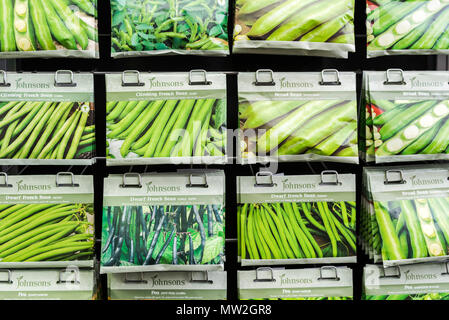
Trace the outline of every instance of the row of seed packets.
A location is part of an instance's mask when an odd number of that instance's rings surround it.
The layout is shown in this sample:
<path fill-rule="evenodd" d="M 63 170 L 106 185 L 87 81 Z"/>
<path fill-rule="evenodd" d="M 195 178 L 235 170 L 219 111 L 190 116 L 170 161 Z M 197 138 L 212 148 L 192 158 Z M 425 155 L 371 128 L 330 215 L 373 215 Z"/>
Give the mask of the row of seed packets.
<path fill-rule="evenodd" d="M 230 43 L 232 39 L 234 53 L 279 54 L 348 58 L 348 54 L 355 51 L 354 14 L 354 0 L 348 0 L 271 0 L 267 1 L 245 0 L 202 0 L 193 2 L 180 0 L 149 2 L 145 0 L 110 0 L 111 23 L 110 46 L 111 56 L 116 58 L 163 55 L 168 54 L 222 56 L 230 54 Z M 98 13 L 101 12 L 98 1 L 62 0 L 37 1 L 21 0 L 8 0 L 0 3 L 0 10 L 4 13 L 0 19 L 0 23 L 3 27 L 0 33 L 0 58 L 66 57 L 99 58 L 99 46 Z M 449 53 L 449 45 L 447 0 L 400 1 L 370 0 L 366 2 L 366 30 L 367 56 L 445 54 Z M 230 10 L 235 7 L 233 27 L 228 30 Z"/>
<path fill-rule="evenodd" d="M 226 77 L 224 73 L 194 70 L 190 72 L 142 73 L 131 71 L 106 74 L 106 157 L 108 165 L 185 164 L 227 164 L 234 156 L 231 144 L 236 136 L 239 145 L 235 157 L 240 164 L 294 161 L 323 161 L 353 163 L 359 163 L 359 151 L 363 161 L 379 163 L 448 159 L 449 71 L 403 71 L 399 69 L 365 72 L 363 78 L 361 111 L 357 111 L 355 73 L 328 69 L 318 72 L 278 72 L 262 69 L 255 72 L 244 72 L 238 74 L 238 128 L 229 130 Z M 61 70 L 55 73 L 28 73 L 0 72 L 0 164 L 72 164 L 89 165 L 96 158 L 96 142 L 93 74 Z"/>

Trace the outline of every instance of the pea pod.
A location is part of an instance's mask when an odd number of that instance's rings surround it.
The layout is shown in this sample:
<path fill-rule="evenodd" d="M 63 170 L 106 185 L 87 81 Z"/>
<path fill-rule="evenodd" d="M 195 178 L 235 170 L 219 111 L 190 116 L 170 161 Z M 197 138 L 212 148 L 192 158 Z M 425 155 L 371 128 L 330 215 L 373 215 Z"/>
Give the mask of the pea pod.
<path fill-rule="evenodd" d="M 352 101 L 347 103 L 341 104 L 326 111 L 313 118 L 294 132 L 291 134 L 291 138 L 281 145 L 277 151 L 277 155 L 282 155 L 299 154 L 316 145 L 325 138 L 341 128 L 347 123 L 353 121 L 355 116 L 355 102 Z M 320 125 L 324 121 L 328 122 L 324 130 Z"/>
<path fill-rule="evenodd" d="M 315 101 L 311 101 L 303 105 L 262 135 L 257 139 L 257 145 L 259 152 L 263 151 L 267 152 L 273 149 L 283 142 L 289 136 L 294 133 L 296 128 L 299 128 L 314 116 L 325 110 L 330 108 L 338 102 L 331 100 L 319 100 Z"/>
<path fill-rule="evenodd" d="M 421 135 L 415 140 L 407 147 L 399 154 L 405 155 L 408 155 L 421 153 L 421 150 L 427 146 L 433 141 L 435 136 L 441 128 L 441 124 L 443 121 L 442 119 L 438 124 L 434 125 L 431 130 L 426 131 L 425 133 Z"/>
<path fill-rule="evenodd" d="M 427 250 L 425 238 L 422 232 L 418 218 L 414 208 L 410 200 L 401 200 L 400 203 L 402 212 L 405 216 L 406 225 L 409 233 L 411 248 L 412 248 L 413 258 L 420 258 L 427 257 Z"/>
<path fill-rule="evenodd" d="M 449 49 L 449 28 L 446 28 L 446 29 L 442 35 L 440 37 L 435 44 L 432 49 L 437 50 L 442 50 Z"/>
<path fill-rule="evenodd" d="M 430 208 L 428 203 L 426 199 L 416 199 L 415 202 L 416 211 L 419 222 L 423 236 L 425 240 L 425 244 L 427 245 L 427 249 L 430 256 L 442 256 L 446 254 L 445 250 L 443 249 L 443 245 L 440 238 L 436 228 Z"/>
<path fill-rule="evenodd" d="M 325 42 L 331 38 L 337 32 L 350 21 L 354 18 L 351 10 L 350 10 L 322 24 L 308 33 L 301 37 L 300 41 L 313 42 Z"/>
<path fill-rule="evenodd" d="M 435 154 L 444 152 L 449 145 L 448 137 L 449 133 L 449 122 L 446 118 L 446 122 L 442 125 L 440 129 L 434 138 L 422 151 L 422 153 L 427 154 Z"/>
<path fill-rule="evenodd" d="M 403 128 L 414 120 L 421 116 L 425 113 L 437 103 L 434 101 L 425 101 L 423 102 L 417 103 L 398 114 L 394 121 L 390 121 L 386 123 L 382 127 L 379 131 L 383 141 L 385 141 L 393 136 Z"/>
<path fill-rule="evenodd" d="M 31 18 L 34 25 L 35 34 L 37 39 L 40 46 L 43 50 L 55 50 L 56 48 L 53 42 L 53 39 L 48 25 L 45 16 L 43 8 L 39 0 L 29 0 Z"/>
<path fill-rule="evenodd" d="M 449 105 L 445 102 L 441 102 L 433 107 L 432 109 L 427 109 L 427 111 L 419 117 L 400 130 L 392 137 L 384 142 L 376 151 L 376 155 L 382 156 L 399 153 L 408 146 L 420 136 L 428 131 L 431 131 L 434 125 L 449 114 Z M 441 128 L 434 140 L 421 152 L 426 153 L 436 153 L 443 152 L 446 148 L 449 142 L 446 143 L 446 136 L 442 134 L 449 132 L 449 124 L 446 125 L 447 121 Z M 384 132 L 382 132 L 383 127 L 379 132 L 384 140 Z M 417 146 L 422 148 L 425 146 Z"/>
<path fill-rule="evenodd" d="M 369 43 L 367 49 L 368 51 L 385 50 L 393 46 L 397 42 L 403 38 L 413 29 L 419 26 L 420 24 L 436 14 L 449 2 L 448 0 L 441 0 L 443 1 L 427 2 L 416 10 L 408 14 L 402 19 L 389 27 L 386 31 L 382 33 Z"/>
<path fill-rule="evenodd" d="M 396 1 L 394 6 L 387 12 L 385 12 L 382 16 L 377 19 L 373 25 L 373 34 L 376 36 L 387 30 L 391 26 L 399 21 L 408 14 L 416 9 L 424 3 L 417 1 L 408 1 L 404 2 Z"/>
<path fill-rule="evenodd" d="M 307 153 L 312 153 L 316 154 L 329 155 L 333 154 L 336 151 L 343 145 L 345 145 L 345 141 L 347 141 L 348 137 L 352 136 L 357 126 L 356 122 L 350 122 L 342 128 L 335 133 L 331 135 L 325 139 L 317 145 L 307 151 Z"/>
<path fill-rule="evenodd" d="M 82 50 L 86 50 L 88 45 L 88 37 L 81 25 L 80 20 L 66 4 L 63 0 L 48 0 L 60 17 L 64 22 L 66 26 L 71 32 L 78 43 L 81 47 Z"/>
<path fill-rule="evenodd" d="M 14 13 L 13 0 L 0 0 L 0 44 L 2 52 L 12 51 L 16 51 L 16 43 L 13 25 L 14 25 Z"/>
<path fill-rule="evenodd" d="M 422 38 L 426 33 L 426 31 L 433 21 L 430 19 L 412 30 L 403 38 L 393 45 L 392 49 L 395 50 L 401 50 L 409 48 L 416 43 L 418 39 Z"/>
<path fill-rule="evenodd" d="M 446 7 L 437 17 L 426 31 L 421 38 L 414 43 L 409 49 L 428 49 L 433 47 L 439 38 L 446 30 L 448 26 L 449 16 L 449 7 Z"/>
<path fill-rule="evenodd" d="M 34 42 L 34 37 L 33 24 L 31 23 L 31 19 L 29 9 L 29 0 L 16 0 L 14 6 L 14 28 L 15 36 L 17 47 L 20 51 L 35 51 L 36 49 Z"/>
<path fill-rule="evenodd" d="M 322 1 L 315 2 L 308 6 L 303 8 L 289 20 L 274 31 L 267 39 L 269 41 L 294 41 L 322 23 L 330 18 L 333 18 L 341 14 L 349 9 L 347 0 L 324 0 Z M 303 1 L 299 2 L 303 4 Z"/>
<path fill-rule="evenodd" d="M 264 15 L 256 21 L 247 35 L 251 37 L 259 37 L 264 35 L 268 33 L 280 25 L 284 21 L 297 12 L 301 10 L 314 1 L 312 0 L 304 0 L 300 1 L 294 0 L 288 0 L 274 9 Z"/>
<path fill-rule="evenodd" d="M 389 259 L 394 260 L 400 260 L 406 258 L 401 248 L 399 239 L 395 231 L 394 225 L 388 212 L 382 206 L 379 202 L 375 201 L 374 204 L 375 216 L 379 227 L 379 231 L 382 238 L 383 246 L 384 247 Z"/>
<path fill-rule="evenodd" d="M 91 1 L 87 0 L 70 0 L 72 3 L 76 5 L 82 10 L 88 14 L 95 17 L 97 16 L 97 11 L 95 7 Z"/>
<path fill-rule="evenodd" d="M 244 4 L 240 9 L 239 11 L 239 15 L 244 15 L 251 14 L 258 11 L 268 7 L 279 3 L 283 1 L 281 0 L 259 0 L 257 1 L 249 1 Z"/>
<path fill-rule="evenodd" d="M 68 29 L 55 10 L 48 0 L 39 0 L 44 12 L 46 13 L 46 19 L 49 26 L 50 31 L 55 39 L 67 49 L 76 50 L 77 48 L 76 41 L 73 35 Z"/>
<path fill-rule="evenodd" d="M 390 121 L 394 120 L 398 115 L 401 112 L 405 109 L 405 105 L 400 105 L 396 107 L 386 111 L 378 115 L 372 119 L 372 124 L 377 126 L 381 126 Z M 367 123 L 368 125 L 368 120 Z"/>

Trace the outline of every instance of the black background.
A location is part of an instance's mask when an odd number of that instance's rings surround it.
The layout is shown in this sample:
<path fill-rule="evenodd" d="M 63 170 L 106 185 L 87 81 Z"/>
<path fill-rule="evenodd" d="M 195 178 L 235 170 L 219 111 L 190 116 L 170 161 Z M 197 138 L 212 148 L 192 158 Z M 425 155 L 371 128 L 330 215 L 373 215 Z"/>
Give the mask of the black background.
<path fill-rule="evenodd" d="M 255 55 L 232 55 L 227 57 L 159 56 L 139 58 L 110 59 L 110 12 L 109 1 L 99 0 L 100 60 L 69 59 L 26 59 L 16 60 L 16 71 L 55 71 L 61 69 L 69 69 L 75 71 L 95 71 L 95 85 L 97 160 L 96 164 L 90 167 L 64 166 L 32 166 L 2 167 L 8 174 L 50 174 L 62 171 L 71 171 L 76 174 L 95 174 L 95 202 L 97 235 L 101 235 L 101 223 L 103 178 L 110 173 L 157 171 L 173 171 L 180 168 L 187 168 L 191 166 L 157 165 L 159 166 L 105 167 L 105 82 L 103 72 L 130 70 L 149 71 L 188 71 L 192 69 L 204 69 L 208 71 L 255 71 L 262 68 L 277 71 L 320 71 L 325 68 L 335 68 L 341 71 L 356 71 L 358 81 L 358 93 L 360 93 L 361 70 L 385 70 L 389 68 L 401 68 L 405 70 L 436 70 L 436 56 L 394 56 L 366 59 L 365 16 L 365 4 L 363 0 L 356 1 L 355 24 L 357 53 L 350 53 L 349 59 L 341 59 L 295 56 Z M 354 270 L 355 301 L 342 302 L 270 301 L 274 311 L 271 316 L 258 315 L 257 318 L 272 318 L 286 312 L 292 317 L 305 315 L 312 310 L 317 317 L 325 312 L 340 312 L 346 316 L 360 314 L 356 306 L 370 305 L 370 309 L 364 308 L 365 312 L 376 314 L 378 310 L 373 301 L 360 301 L 362 268 L 367 261 L 359 249 L 358 264 L 350 265 Z M 225 269 L 228 273 L 228 303 L 238 303 L 236 284 L 236 270 L 241 268 L 237 263 L 236 241 L 231 240 L 236 238 L 236 196 L 235 191 L 236 175 L 251 175 L 259 170 L 259 165 L 245 165 L 231 164 L 215 168 L 224 168 L 226 175 L 226 209 L 227 213 L 226 242 L 226 260 Z M 131 317 L 150 316 L 158 309 L 166 316 L 176 316 L 176 307 L 184 305 L 182 301 L 152 301 L 148 302 L 124 301 L 99 301 L 86 303 L 78 302 L 68 302 L 58 303 L 64 312 L 61 316 L 83 312 L 78 316 L 87 316 L 86 312 L 100 312 L 108 316 L 117 315 L 115 311 L 123 311 Z M 325 169 L 332 169 L 342 173 L 361 173 L 361 167 L 353 164 L 316 163 L 280 163 L 278 172 L 289 174 L 303 174 L 318 173 Z M 237 74 L 228 74 L 228 128 L 237 129 Z M 219 306 L 220 302 L 190 302 L 186 303 L 191 306 Z M 54 307 L 54 303 L 44 302 L 26 302 L 36 304 L 41 310 L 49 306 Z M 103 299 L 107 298 L 105 276 L 101 276 Z M 232 33 L 233 8 L 231 4 L 229 33 Z M 403 302 L 388 302 L 390 308 L 399 304 L 403 307 Z M 412 311 L 410 301 L 406 307 L 408 311 Z M 15 302 L 14 310 L 23 302 Z M 212 314 L 212 318 L 218 318 L 218 314 Z M 97 253 L 100 244 L 97 239 Z M 192 166 L 197 169 L 205 166 Z M 21 312 L 28 311 L 22 308 Z M 7 305 L 12 307 L 11 302 Z"/>

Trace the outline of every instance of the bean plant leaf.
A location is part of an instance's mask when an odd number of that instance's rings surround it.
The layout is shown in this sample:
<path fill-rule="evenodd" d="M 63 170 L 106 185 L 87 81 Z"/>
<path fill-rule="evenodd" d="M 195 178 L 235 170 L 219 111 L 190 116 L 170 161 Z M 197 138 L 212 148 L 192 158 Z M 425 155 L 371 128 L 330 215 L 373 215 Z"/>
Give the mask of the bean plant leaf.
<path fill-rule="evenodd" d="M 158 50 L 164 50 L 169 49 L 168 46 L 163 43 L 158 43 L 155 45 L 157 51 Z"/>
<path fill-rule="evenodd" d="M 164 234 L 162 231 L 159 235 L 158 239 L 154 248 L 154 249 L 152 256 L 155 260 L 158 254 L 161 250 L 165 242 Z M 154 236 L 155 235 L 155 231 L 154 231 L 150 233 L 146 246 L 147 248 L 148 251 L 150 247 Z"/>
<path fill-rule="evenodd" d="M 139 35 L 138 33 L 134 33 L 131 38 L 131 45 L 135 47 L 136 46 L 139 44 Z"/>
<path fill-rule="evenodd" d="M 126 12 L 124 11 L 117 11 L 113 14 L 111 23 L 113 27 L 118 25 L 122 23 L 123 23 L 124 19 L 126 15 Z"/>
<path fill-rule="evenodd" d="M 136 30 L 153 30 L 154 28 L 150 25 L 142 23 L 137 25 L 136 26 Z"/>
<path fill-rule="evenodd" d="M 192 229 L 188 229 L 187 232 L 190 232 L 192 237 L 194 249 L 196 249 L 200 247 L 201 243 L 201 239 L 200 232 Z M 186 241 L 187 249 L 188 247 L 188 237 Z"/>
<path fill-rule="evenodd" d="M 219 101 L 215 107 L 215 111 L 213 117 L 212 116 L 213 123 L 213 127 L 216 129 L 220 128 L 223 125 L 225 125 L 226 119 L 227 106 L 226 99 L 221 99 L 223 100 L 219 100 Z"/>
<path fill-rule="evenodd" d="M 221 12 L 217 12 L 215 15 L 216 23 L 219 24 L 226 24 L 227 16 L 225 14 Z"/>
<path fill-rule="evenodd" d="M 202 264 L 207 263 L 211 261 L 219 255 L 223 253 L 224 245 L 224 239 L 221 237 L 217 236 L 213 236 L 213 237 L 207 239 L 206 242 L 203 255 L 203 259 Z"/>
<path fill-rule="evenodd" d="M 223 30 L 221 26 L 219 25 L 217 25 L 210 29 L 209 34 L 211 37 L 215 37 L 221 34 L 222 32 L 223 34 Z"/>

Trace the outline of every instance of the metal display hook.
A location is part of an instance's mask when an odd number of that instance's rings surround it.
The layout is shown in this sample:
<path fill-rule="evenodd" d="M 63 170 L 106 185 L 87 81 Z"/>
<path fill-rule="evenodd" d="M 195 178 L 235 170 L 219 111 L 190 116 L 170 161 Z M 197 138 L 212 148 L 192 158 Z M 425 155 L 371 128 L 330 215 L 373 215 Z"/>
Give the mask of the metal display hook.
<path fill-rule="evenodd" d="M 320 275 L 318 279 L 316 280 L 325 280 L 340 281 L 340 277 L 338 277 L 338 269 L 334 266 L 322 266 L 320 269 Z M 323 276 L 323 272 L 327 270 L 329 270 L 333 271 L 334 275 L 332 276 Z"/>
<path fill-rule="evenodd" d="M 55 73 L 54 82 L 54 86 L 57 87 L 76 87 L 77 85 L 78 84 L 74 82 L 74 73 L 70 70 L 57 70 Z M 61 75 L 67 75 L 68 73 L 70 81 L 60 81 Z"/>
<path fill-rule="evenodd" d="M 8 183 L 8 177 L 7 173 L 3 172 L 0 172 L 0 176 L 3 176 L 4 178 L 4 183 L 0 185 L 1 188 L 9 188 L 13 187 L 13 185 Z"/>
<path fill-rule="evenodd" d="M 378 277 L 381 278 L 399 278 L 401 277 L 401 273 L 400 266 L 383 267 L 382 265 L 381 269 L 382 271 L 380 276 Z M 387 274 L 387 269 L 391 269 L 396 270 L 396 273 L 391 274 Z"/>
<path fill-rule="evenodd" d="M 385 185 L 392 184 L 405 184 L 406 182 L 403 177 L 403 173 L 402 170 L 386 170 L 385 173 L 385 178 L 384 183 Z M 393 173 L 398 173 L 399 175 L 399 179 L 391 179 L 391 174 Z"/>
<path fill-rule="evenodd" d="M 142 178 L 140 174 L 139 173 L 135 173 L 129 172 L 128 173 L 124 173 L 122 177 L 122 184 L 119 185 L 120 188 L 142 188 Z M 126 179 L 130 177 L 136 177 L 138 181 L 138 183 L 127 183 Z"/>
<path fill-rule="evenodd" d="M 7 80 L 7 72 L 3 70 L 0 70 L 1 77 L 0 86 L 1 87 L 10 87 L 11 85 L 11 83 L 8 83 Z"/>
<path fill-rule="evenodd" d="M 340 180 L 339 182 L 339 176 L 337 171 L 335 170 L 325 170 L 321 172 L 320 176 L 321 178 L 320 185 L 340 185 L 342 184 Z M 333 181 L 325 181 L 325 176 L 329 176 L 331 175 L 335 177 L 335 180 Z"/>
<path fill-rule="evenodd" d="M 194 85 L 210 85 L 213 83 L 207 79 L 207 71 L 202 69 L 195 69 L 190 71 L 189 72 L 189 85 L 193 86 Z M 200 74 L 203 80 L 197 81 L 193 81 L 195 74 Z"/>
<path fill-rule="evenodd" d="M 402 69 L 388 69 L 386 72 L 386 79 L 383 84 L 386 85 L 406 85 L 406 84 L 403 71 Z M 400 80 L 391 80 L 391 75 L 395 73 L 398 73 L 400 77 Z"/>
<path fill-rule="evenodd" d="M 268 69 L 260 69 L 256 71 L 255 76 L 256 79 L 254 83 L 253 81 L 253 85 L 258 86 L 275 86 L 274 76 L 274 72 L 272 70 Z M 270 80 L 268 81 L 264 81 L 260 80 L 260 75 L 265 73 L 268 73 L 270 76 Z"/>
<path fill-rule="evenodd" d="M 80 284 L 79 273 L 79 268 L 75 266 L 71 266 L 61 270 L 59 272 L 57 284 L 71 283 L 72 284 Z M 74 279 L 70 280 L 64 279 L 63 276 L 64 274 L 68 274 L 66 273 L 70 273 L 70 275 L 74 275 Z"/>
<path fill-rule="evenodd" d="M 209 274 L 208 271 L 202 271 L 198 272 L 192 272 L 190 273 L 190 277 L 189 282 L 194 283 L 199 283 L 212 284 L 214 283 L 212 279 L 211 281 L 209 278 Z M 200 273 L 203 275 L 203 279 L 194 279 L 194 273 Z"/>
<path fill-rule="evenodd" d="M 324 86 L 337 86 L 341 85 L 341 83 L 339 73 L 337 69 L 323 69 L 321 72 L 321 79 L 319 83 L 319 85 Z M 331 76 L 333 80 L 326 80 L 326 74 L 331 75 Z"/>
<path fill-rule="evenodd" d="M 136 70 L 126 70 L 122 72 L 121 83 L 122 86 L 125 87 L 131 87 L 135 86 L 140 87 L 145 85 L 145 83 L 141 81 L 140 76 L 140 72 Z M 132 81 L 128 82 L 126 80 L 126 75 L 131 75 L 136 77 L 136 81 Z"/>
<path fill-rule="evenodd" d="M 269 171 L 260 171 L 256 173 L 255 178 L 255 182 L 254 187 L 274 187 L 278 184 L 274 183 L 273 177 L 273 173 Z M 260 177 L 270 177 L 270 182 L 260 182 Z"/>
<path fill-rule="evenodd" d="M 75 177 L 73 173 L 71 172 L 58 172 L 56 175 L 56 187 L 77 187 L 81 186 L 79 184 L 75 182 Z M 62 176 L 69 176 L 71 180 L 70 179 L 70 183 L 61 183 L 60 180 Z"/>
<path fill-rule="evenodd" d="M 260 267 L 256 269 L 256 278 L 252 281 L 257 282 L 276 282 L 276 280 L 274 277 L 274 273 L 272 268 L 268 267 Z M 269 271 L 270 273 L 270 277 L 268 278 L 261 278 L 259 277 L 259 273 L 263 271 Z"/>
<path fill-rule="evenodd" d="M 132 274 L 137 274 L 141 276 L 137 279 L 135 279 L 129 278 L 130 273 L 125 273 L 124 280 L 125 283 L 140 283 L 147 284 L 148 282 L 144 277 L 143 271 L 139 273 L 134 273 Z"/>
<path fill-rule="evenodd" d="M 206 173 L 200 174 L 193 174 L 193 173 L 189 175 L 189 179 L 187 184 L 186 185 L 187 188 L 207 188 L 209 187 L 207 179 L 207 175 Z M 203 177 L 204 181 L 203 183 L 193 183 L 193 177 Z"/>
<path fill-rule="evenodd" d="M 0 269 L 0 273 L 6 273 L 7 275 L 7 280 L 0 280 L 0 283 L 12 284 L 13 283 L 12 278 L 12 271 L 8 269 Z"/>

